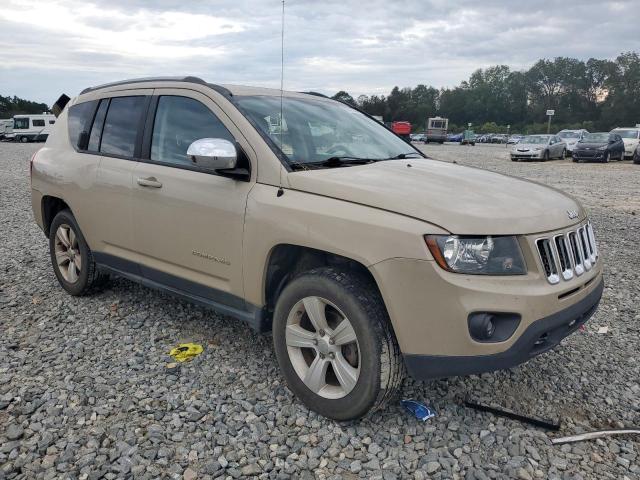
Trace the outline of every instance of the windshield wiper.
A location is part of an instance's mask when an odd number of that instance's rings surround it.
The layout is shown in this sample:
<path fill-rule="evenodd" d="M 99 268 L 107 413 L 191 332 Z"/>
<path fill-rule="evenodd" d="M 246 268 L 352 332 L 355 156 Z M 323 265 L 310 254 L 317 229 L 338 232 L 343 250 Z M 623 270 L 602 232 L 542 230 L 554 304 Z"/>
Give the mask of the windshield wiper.
<path fill-rule="evenodd" d="M 394 160 L 398 159 L 415 158 L 422 158 L 422 157 L 419 153 L 415 152 L 410 152 L 406 153 L 401 153 L 393 157 L 390 157 L 383 160 Z"/>

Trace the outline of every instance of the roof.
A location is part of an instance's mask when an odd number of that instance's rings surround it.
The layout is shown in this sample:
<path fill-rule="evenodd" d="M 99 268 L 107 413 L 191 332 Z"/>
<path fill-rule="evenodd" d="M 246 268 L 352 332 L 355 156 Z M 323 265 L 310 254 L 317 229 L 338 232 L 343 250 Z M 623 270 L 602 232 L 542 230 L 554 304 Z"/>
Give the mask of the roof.
<path fill-rule="evenodd" d="M 110 87 L 127 86 L 132 84 L 158 82 L 182 82 L 202 85 L 209 87 L 218 92 L 224 95 L 234 95 L 243 96 L 247 95 L 278 96 L 283 95 L 289 97 L 294 97 L 311 95 L 322 98 L 329 98 L 314 92 L 303 92 L 281 91 L 277 89 L 239 85 L 220 85 L 209 83 L 199 77 L 191 76 L 183 77 L 151 77 L 132 79 L 119 81 L 86 88 L 79 94 L 81 95 Z"/>

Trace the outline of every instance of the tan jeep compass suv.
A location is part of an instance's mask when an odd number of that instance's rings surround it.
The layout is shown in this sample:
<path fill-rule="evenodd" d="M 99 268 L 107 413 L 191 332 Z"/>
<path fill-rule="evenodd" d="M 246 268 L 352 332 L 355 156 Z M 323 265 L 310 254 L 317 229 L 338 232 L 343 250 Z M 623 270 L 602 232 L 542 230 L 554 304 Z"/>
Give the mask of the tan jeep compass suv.
<path fill-rule="evenodd" d="M 372 118 L 347 105 L 316 95 L 247 87 L 212 85 L 194 77 L 127 81 L 87 89 L 71 101 L 56 105 L 62 111 L 46 144 L 32 159 L 32 196 L 34 217 L 49 239 L 53 270 L 63 288 L 72 295 L 86 294 L 106 272 L 170 292 L 239 319 L 260 331 L 272 331 L 275 354 L 290 389 L 310 408 L 333 419 L 354 419 L 382 406 L 400 386 L 405 370 L 415 378 L 423 379 L 482 372 L 514 366 L 553 347 L 587 320 L 598 305 L 603 290 L 602 267 L 591 224 L 579 202 L 551 188 L 482 170 L 430 160 Z"/>

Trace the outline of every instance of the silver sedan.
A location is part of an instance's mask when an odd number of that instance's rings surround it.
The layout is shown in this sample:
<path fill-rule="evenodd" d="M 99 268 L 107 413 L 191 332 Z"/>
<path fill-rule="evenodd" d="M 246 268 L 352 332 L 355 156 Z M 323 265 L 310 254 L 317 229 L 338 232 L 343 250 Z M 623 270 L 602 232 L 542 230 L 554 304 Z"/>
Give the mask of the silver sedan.
<path fill-rule="evenodd" d="M 561 138 L 556 135 L 527 135 L 518 143 L 512 147 L 510 154 L 512 161 L 527 160 L 540 160 L 545 161 L 554 158 L 562 159 L 566 157 L 567 145 Z"/>

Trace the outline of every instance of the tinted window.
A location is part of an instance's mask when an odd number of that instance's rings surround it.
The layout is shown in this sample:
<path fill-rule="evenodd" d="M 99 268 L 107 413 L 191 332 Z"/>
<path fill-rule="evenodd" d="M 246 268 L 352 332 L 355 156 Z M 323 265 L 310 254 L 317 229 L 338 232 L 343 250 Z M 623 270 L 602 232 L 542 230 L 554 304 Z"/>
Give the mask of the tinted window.
<path fill-rule="evenodd" d="M 112 98 L 108 109 L 100 146 L 100 152 L 103 153 L 129 157 L 133 158 L 140 120 L 145 102 L 145 97 L 141 96 L 133 97 L 120 97 Z"/>
<path fill-rule="evenodd" d="M 34 119 L 33 118 L 32 123 L 34 127 L 44 127 L 45 125 L 45 121 L 42 119 Z"/>
<path fill-rule="evenodd" d="M 109 99 L 104 99 L 100 101 L 100 104 L 96 113 L 92 128 L 91 129 L 90 137 L 88 145 L 87 151 L 98 152 L 100 147 L 100 139 L 108 106 L 109 102 Z"/>
<path fill-rule="evenodd" d="M 72 146 L 77 147 L 80 134 L 84 131 L 84 132 L 88 133 L 93 118 L 93 114 L 97 105 L 97 101 L 90 101 L 71 106 L 69 110 L 68 119 L 69 138 Z"/>
<path fill-rule="evenodd" d="M 151 160 L 179 165 L 192 165 L 186 154 L 189 145 L 196 140 L 204 138 L 221 138 L 234 142 L 234 138 L 217 117 L 204 105 L 198 101 L 190 98 L 174 96 L 163 96 L 159 98 L 154 124 L 150 156 Z"/>

